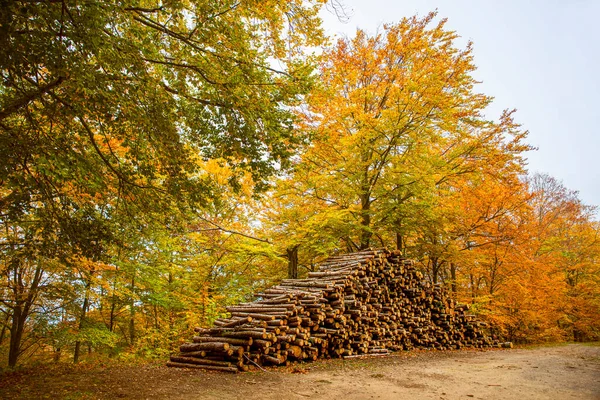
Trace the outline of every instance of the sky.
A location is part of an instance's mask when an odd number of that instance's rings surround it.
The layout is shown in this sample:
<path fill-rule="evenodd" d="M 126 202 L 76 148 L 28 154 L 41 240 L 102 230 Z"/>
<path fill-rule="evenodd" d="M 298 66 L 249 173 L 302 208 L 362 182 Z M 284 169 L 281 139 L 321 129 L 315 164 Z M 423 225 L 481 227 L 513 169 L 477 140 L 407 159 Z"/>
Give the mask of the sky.
<path fill-rule="evenodd" d="M 457 32 L 462 37 L 457 44 L 462 48 L 469 39 L 474 45 L 474 63 L 478 68 L 474 75 L 481 83 L 477 90 L 496 99 L 486 112 L 487 116 L 497 118 L 503 109 L 518 109 L 514 119 L 529 131 L 528 143 L 539 149 L 527 154 L 529 172 L 547 173 L 563 182 L 568 189 L 577 191 L 585 204 L 600 206 L 600 131 L 598 126 L 600 115 L 600 23 L 596 20 L 600 14 L 600 1 L 596 0 L 495 0 L 437 0 L 341 0 L 351 19 L 343 24 L 331 13 L 324 10 L 321 14 L 327 34 L 353 37 L 357 27 L 374 34 L 384 23 L 392 23 L 417 14 L 423 16 L 437 9 L 439 18 L 448 18 L 446 28 Z"/>

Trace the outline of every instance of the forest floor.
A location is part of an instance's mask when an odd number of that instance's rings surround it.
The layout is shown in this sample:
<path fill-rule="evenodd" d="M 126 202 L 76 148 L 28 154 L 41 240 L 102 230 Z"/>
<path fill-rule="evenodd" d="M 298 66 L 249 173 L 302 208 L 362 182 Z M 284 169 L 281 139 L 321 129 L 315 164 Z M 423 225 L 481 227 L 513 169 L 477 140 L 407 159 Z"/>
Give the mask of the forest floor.
<path fill-rule="evenodd" d="M 94 366 L 83 364 L 73 367 L 65 364 L 0 374 L 0 399 L 157 399 L 205 400 L 214 399 L 317 399 L 340 400 L 369 399 L 538 399 L 600 399 L 600 344 L 591 344 L 574 344 L 503 350 L 423 351 L 403 352 L 384 357 L 344 360 L 329 360 L 262 371 L 234 374 L 203 372 L 196 370 L 174 369 L 154 364 L 131 366 Z"/>

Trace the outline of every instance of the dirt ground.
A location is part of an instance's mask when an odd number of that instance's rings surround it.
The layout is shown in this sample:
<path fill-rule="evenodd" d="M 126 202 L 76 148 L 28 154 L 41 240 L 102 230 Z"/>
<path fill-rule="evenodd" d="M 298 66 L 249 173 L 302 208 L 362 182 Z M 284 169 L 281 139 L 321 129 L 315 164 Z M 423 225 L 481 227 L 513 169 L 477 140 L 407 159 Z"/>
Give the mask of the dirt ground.
<path fill-rule="evenodd" d="M 422 351 L 406 352 L 378 358 L 322 361 L 271 370 L 236 374 L 209 373 L 192 370 L 170 369 L 160 365 L 128 366 L 57 366 L 0 374 L 0 399 L 176 399 L 197 400 L 220 399 L 316 399 L 339 400 L 370 399 L 470 399 L 600 399 L 600 345 L 566 345 L 525 349 L 478 351 Z"/>

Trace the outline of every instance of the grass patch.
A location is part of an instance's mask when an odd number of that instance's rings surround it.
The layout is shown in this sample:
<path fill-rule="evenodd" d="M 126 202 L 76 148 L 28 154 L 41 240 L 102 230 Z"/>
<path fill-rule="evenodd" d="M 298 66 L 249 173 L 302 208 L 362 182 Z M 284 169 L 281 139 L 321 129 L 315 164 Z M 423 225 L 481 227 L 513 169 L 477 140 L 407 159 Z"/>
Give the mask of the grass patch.
<path fill-rule="evenodd" d="M 578 342 L 568 343 L 571 344 L 576 344 L 589 347 L 600 347 L 600 341 L 595 341 L 597 342 Z"/>
<path fill-rule="evenodd" d="M 590 347 L 600 347 L 600 342 L 596 341 L 597 342 L 555 342 L 541 343 L 523 344 L 515 345 L 515 348 L 529 350 L 533 350 L 543 348 L 547 348 L 564 347 L 570 345 L 576 345 Z"/>

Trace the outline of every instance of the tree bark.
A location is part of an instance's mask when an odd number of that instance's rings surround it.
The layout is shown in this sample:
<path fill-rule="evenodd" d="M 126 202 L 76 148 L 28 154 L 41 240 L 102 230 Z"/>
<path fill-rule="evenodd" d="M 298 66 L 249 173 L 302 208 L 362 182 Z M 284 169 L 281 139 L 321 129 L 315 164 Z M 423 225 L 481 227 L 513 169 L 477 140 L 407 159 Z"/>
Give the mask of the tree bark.
<path fill-rule="evenodd" d="M 12 317 L 12 322 L 10 330 L 10 339 L 8 364 L 11 368 L 15 367 L 19 357 L 21 348 L 21 344 L 26 321 L 29 316 L 32 306 L 37 296 L 38 287 L 42 277 L 43 271 L 40 261 L 38 259 L 33 277 L 29 288 L 26 293 L 24 289 L 22 261 L 15 262 L 13 268 L 13 287 L 14 303 Z"/>
<path fill-rule="evenodd" d="M 404 254 L 404 243 L 402 234 L 400 232 L 396 232 L 396 248 Z"/>
<path fill-rule="evenodd" d="M 293 247 L 286 250 L 288 261 L 288 279 L 298 279 L 298 245 Z"/>
<path fill-rule="evenodd" d="M 430 260 L 431 260 L 432 276 L 432 280 L 434 284 L 438 283 L 439 277 L 439 267 L 440 269 L 439 261 L 437 257 L 431 257 Z"/>
<path fill-rule="evenodd" d="M 20 302 L 16 303 L 13 309 L 13 315 L 11 329 L 9 352 L 8 364 L 11 368 L 15 367 L 17 362 L 20 351 L 20 346 L 23 332 L 24 322 L 25 318 L 23 317 L 23 313 Z"/>
<path fill-rule="evenodd" d="M 135 300 L 134 296 L 135 282 L 135 272 L 132 276 L 131 281 L 131 291 L 132 295 L 130 305 L 130 310 L 129 333 L 129 337 L 131 346 L 135 345 L 134 344 L 136 335 L 135 334 L 135 303 L 134 305 Z"/>
<path fill-rule="evenodd" d="M 113 285 L 112 286 L 111 304 L 110 308 L 109 325 L 109 331 L 113 333 L 115 326 L 116 311 L 118 298 L 116 294 L 117 292 L 118 268 L 117 268 L 115 272 Z"/>
<path fill-rule="evenodd" d="M 370 244 L 370 240 L 372 236 L 371 227 L 371 216 L 370 209 L 371 201 L 370 192 L 361 195 L 361 223 L 360 246 L 360 250 L 364 250 L 369 248 Z"/>
<path fill-rule="evenodd" d="M 6 315 L 5 320 L 2 327 L 2 331 L 0 333 L 0 346 L 3 342 L 5 337 L 8 324 L 9 321 L 11 316 L 11 313 L 7 312 Z"/>
<path fill-rule="evenodd" d="M 116 302 L 116 297 L 117 296 L 113 295 L 111 301 L 111 305 L 109 321 L 109 331 L 113 333 L 115 320 Z"/>
<path fill-rule="evenodd" d="M 457 291 L 456 272 L 456 267 L 455 263 L 450 263 L 451 283 L 451 290 L 453 298 L 457 299 Z"/>
<path fill-rule="evenodd" d="M 79 333 L 85 326 L 85 322 L 87 310 L 89 306 L 89 290 L 91 286 L 91 281 L 87 281 L 85 288 L 84 300 L 82 305 L 79 323 L 78 327 Z M 73 359 L 74 363 L 78 363 L 79 361 L 81 349 L 81 341 L 77 340 L 75 343 L 74 353 L 74 357 Z"/>

